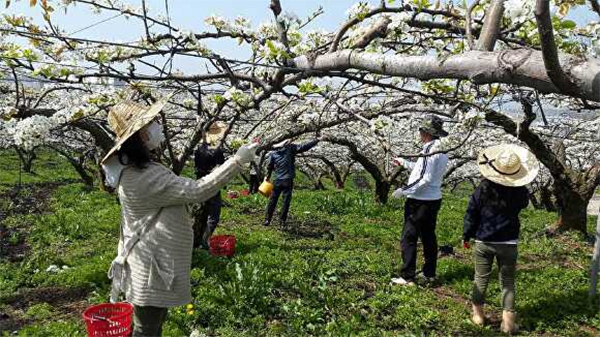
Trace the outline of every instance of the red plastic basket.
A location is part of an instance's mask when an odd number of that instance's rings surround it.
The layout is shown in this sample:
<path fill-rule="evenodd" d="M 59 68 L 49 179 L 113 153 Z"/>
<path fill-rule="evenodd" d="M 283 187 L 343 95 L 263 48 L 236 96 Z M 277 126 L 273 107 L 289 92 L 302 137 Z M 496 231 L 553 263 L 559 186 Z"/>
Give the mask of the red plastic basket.
<path fill-rule="evenodd" d="M 209 250 L 212 255 L 219 256 L 223 256 L 230 257 L 234 255 L 235 253 L 236 238 L 232 235 L 217 235 L 210 238 L 209 243 Z"/>
<path fill-rule="evenodd" d="M 93 306 L 88 308 L 83 312 L 83 316 L 87 329 L 89 337 L 125 337 L 130 335 L 132 331 L 131 325 L 132 321 L 133 306 L 128 303 L 120 302 L 118 303 L 106 303 Z"/>

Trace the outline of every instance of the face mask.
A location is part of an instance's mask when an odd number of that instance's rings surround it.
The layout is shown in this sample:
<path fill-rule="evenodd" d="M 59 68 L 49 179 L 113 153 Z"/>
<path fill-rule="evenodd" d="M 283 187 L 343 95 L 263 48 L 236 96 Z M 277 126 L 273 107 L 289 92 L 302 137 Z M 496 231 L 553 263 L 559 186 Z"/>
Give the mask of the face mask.
<path fill-rule="evenodd" d="M 159 147 L 160 147 L 161 143 L 165 140 L 164 135 L 162 132 L 161 126 L 158 123 L 154 122 L 152 123 L 146 127 L 146 130 L 148 134 L 148 139 L 145 144 L 146 146 L 149 150 L 153 150 Z"/>

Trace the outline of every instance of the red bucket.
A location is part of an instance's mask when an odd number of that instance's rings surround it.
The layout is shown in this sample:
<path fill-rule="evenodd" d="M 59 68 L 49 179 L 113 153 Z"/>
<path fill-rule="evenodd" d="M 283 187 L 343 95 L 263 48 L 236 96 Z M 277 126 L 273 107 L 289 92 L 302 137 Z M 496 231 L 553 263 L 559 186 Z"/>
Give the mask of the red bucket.
<path fill-rule="evenodd" d="M 89 337 L 126 337 L 130 335 L 132 331 L 131 325 L 132 321 L 133 306 L 128 303 L 120 302 L 118 303 L 106 303 L 93 306 L 88 308 L 83 312 L 83 316 L 87 329 Z"/>
<path fill-rule="evenodd" d="M 209 243 L 209 251 L 212 255 L 219 256 L 223 256 L 230 257 L 234 255 L 235 253 L 236 238 L 232 235 L 217 235 L 210 238 Z"/>

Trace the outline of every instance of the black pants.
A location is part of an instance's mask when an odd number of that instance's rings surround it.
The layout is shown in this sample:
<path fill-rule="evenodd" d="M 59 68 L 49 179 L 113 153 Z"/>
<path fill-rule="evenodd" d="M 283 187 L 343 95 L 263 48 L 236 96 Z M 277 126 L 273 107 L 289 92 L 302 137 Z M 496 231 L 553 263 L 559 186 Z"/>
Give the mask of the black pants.
<path fill-rule="evenodd" d="M 252 174 L 250 175 L 249 184 L 249 192 L 250 194 L 254 194 L 258 192 L 259 184 L 259 180 L 258 175 L 254 174 Z"/>
<path fill-rule="evenodd" d="M 163 308 L 147 306 L 134 306 L 133 323 L 133 328 L 132 337 L 151 337 L 162 336 L 162 328 L 168 312 L 168 308 Z"/>
<path fill-rule="evenodd" d="M 213 197 L 205 201 L 199 209 L 194 214 L 194 248 L 202 247 L 204 248 L 208 248 L 208 241 L 219 223 L 222 203 L 220 191 Z"/>
<path fill-rule="evenodd" d="M 404 225 L 402 233 L 401 246 L 402 258 L 403 262 L 401 272 L 401 276 L 407 280 L 413 280 L 416 274 L 417 246 L 418 238 L 422 240 L 424 259 L 423 274 L 427 277 L 435 277 L 436 273 L 437 259 L 438 251 L 437 240 L 435 232 L 437 217 L 441 204 L 441 200 L 423 201 L 424 200 L 406 199 L 404 214 Z"/>
<path fill-rule="evenodd" d="M 290 182 L 276 182 L 271 196 L 268 204 L 265 218 L 265 222 L 271 222 L 279 198 L 283 193 L 283 203 L 280 214 L 280 221 L 283 223 L 287 221 L 289 210 L 291 204 L 293 188 L 293 182 L 289 181 Z"/>

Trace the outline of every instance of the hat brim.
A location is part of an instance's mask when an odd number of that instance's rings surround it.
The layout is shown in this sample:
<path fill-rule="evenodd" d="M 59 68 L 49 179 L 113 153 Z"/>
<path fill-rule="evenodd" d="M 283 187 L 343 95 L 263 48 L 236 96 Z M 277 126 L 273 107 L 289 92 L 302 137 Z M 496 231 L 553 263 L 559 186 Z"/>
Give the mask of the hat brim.
<path fill-rule="evenodd" d="M 206 141 L 210 143 L 217 142 L 221 140 L 224 136 L 226 132 L 228 127 L 227 124 L 216 124 L 216 132 L 215 129 L 209 129 L 206 135 Z"/>
<path fill-rule="evenodd" d="M 528 150 L 520 146 L 512 144 L 503 144 L 487 148 L 481 151 L 478 157 L 478 164 L 480 172 L 486 179 L 504 186 L 513 187 L 517 187 L 524 186 L 532 182 L 538 174 L 540 169 L 539 162 L 535 156 Z M 517 173 L 512 175 L 504 175 L 498 172 L 488 164 L 481 164 L 486 161 L 484 155 L 488 158 L 494 158 L 501 152 L 506 150 L 512 150 L 519 158 L 521 163 L 521 167 Z"/>
<path fill-rule="evenodd" d="M 108 152 L 102 160 L 101 163 L 103 163 L 118 151 L 121 147 L 128 139 L 145 126 L 151 123 L 158 114 L 162 111 L 164 107 L 167 103 L 170 97 L 159 101 L 150 106 L 146 111 L 140 114 L 136 119 L 128 128 L 125 133 L 121 137 L 117 139 L 116 143 Z"/>

